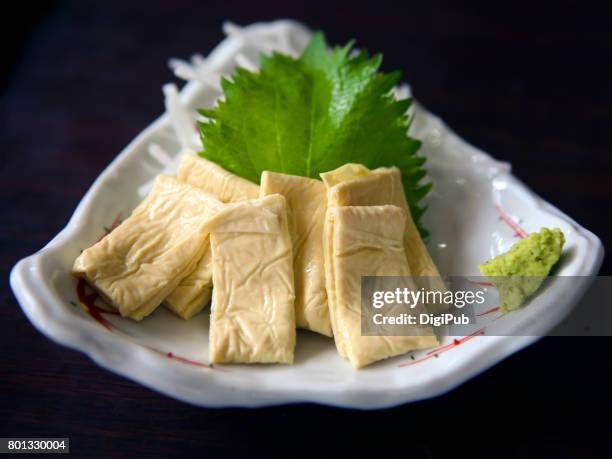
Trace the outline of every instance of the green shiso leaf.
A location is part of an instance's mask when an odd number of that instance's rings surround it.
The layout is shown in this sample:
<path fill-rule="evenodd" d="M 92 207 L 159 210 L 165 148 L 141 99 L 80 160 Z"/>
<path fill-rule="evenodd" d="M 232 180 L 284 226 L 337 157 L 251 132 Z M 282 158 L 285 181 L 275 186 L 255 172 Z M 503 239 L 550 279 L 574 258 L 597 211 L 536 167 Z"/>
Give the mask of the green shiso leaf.
<path fill-rule="evenodd" d="M 200 155 L 236 174 L 258 184 L 263 170 L 317 178 L 320 174 L 350 162 L 362 164 L 369 168 L 396 166 L 401 170 L 404 187 L 413 218 L 422 236 L 427 235 L 420 222 L 424 209 L 419 203 L 431 189 L 431 183 L 420 183 L 426 174 L 423 166 L 425 159 L 417 154 L 421 142 L 406 135 L 411 120 L 406 113 L 412 99 L 395 100 L 391 91 L 400 79 L 400 72 L 384 73 L 379 71 L 382 55 L 368 56 L 366 51 L 352 53 L 352 43 L 329 52 L 324 35 L 319 32 L 314 35 L 301 57 L 297 59 L 277 53 L 261 57 L 260 70 L 256 73 L 238 67 L 230 80 L 222 79 L 224 97 L 214 109 L 200 111 L 209 121 L 199 124 L 204 148 Z"/>

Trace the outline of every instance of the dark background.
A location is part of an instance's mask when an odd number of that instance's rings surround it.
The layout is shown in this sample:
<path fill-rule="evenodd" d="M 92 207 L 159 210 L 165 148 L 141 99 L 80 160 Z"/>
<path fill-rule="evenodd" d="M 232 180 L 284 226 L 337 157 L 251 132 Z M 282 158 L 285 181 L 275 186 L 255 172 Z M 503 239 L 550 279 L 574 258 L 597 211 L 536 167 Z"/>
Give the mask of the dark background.
<path fill-rule="evenodd" d="M 274 451 L 294 455 L 361 452 L 384 456 L 442 457 L 462 452 L 473 457 L 612 457 L 611 339 L 544 339 L 445 396 L 385 411 L 359 412 L 305 404 L 256 410 L 204 410 L 176 402 L 100 369 L 85 356 L 52 343 L 33 329 L 18 307 L 8 285 L 8 272 L 17 260 L 38 250 L 65 225 L 82 195 L 112 158 L 164 109 L 160 86 L 173 78 L 165 63 L 170 56 L 187 57 L 197 50 L 205 54 L 222 39 L 221 24 L 226 18 L 240 24 L 283 17 L 295 18 L 326 32 L 332 44 L 355 39 L 370 50 L 384 52 L 384 69 L 402 69 L 417 98 L 471 143 L 514 165 L 514 172 L 538 193 L 597 234 L 609 248 L 612 236 L 610 217 L 612 173 L 609 134 L 612 129 L 611 90 L 612 22 L 607 11 L 583 2 L 568 4 L 530 2 L 508 7 L 431 2 L 373 3 L 366 7 L 352 2 L 133 2 L 102 2 L 21 3 L 11 12 L 3 12 L 2 43 L 5 68 L 0 77 L 0 243 L 1 247 L 0 372 L 0 436 L 70 436 L 72 453 L 117 457 L 250 454 Z M 612 274 L 609 260 L 603 261 L 602 274 Z"/>

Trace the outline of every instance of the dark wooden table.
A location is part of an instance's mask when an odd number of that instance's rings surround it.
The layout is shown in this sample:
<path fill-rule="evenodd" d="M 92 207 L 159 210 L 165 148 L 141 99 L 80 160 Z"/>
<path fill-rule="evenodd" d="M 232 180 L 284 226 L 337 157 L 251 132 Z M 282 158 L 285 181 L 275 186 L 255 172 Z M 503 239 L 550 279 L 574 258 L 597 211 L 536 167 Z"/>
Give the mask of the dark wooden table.
<path fill-rule="evenodd" d="M 376 2 L 366 8 L 355 3 L 226 1 L 208 5 L 185 1 L 163 2 L 24 3 L 4 19 L 3 43 L 6 72 L 2 73 L 0 104 L 0 203 L 1 288 L 0 329 L 0 436 L 70 436 L 74 454 L 113 457 L 213 455 L 273 451 L 302 455 L 312 449 L 320 454 L 336 449 L 381 455 L 392 449 L 393 456 L 436 457 L 466 451 L 473 456 L 496 457 L 532 456 L 585 457 L 612 455 L 610 374 L 612 342 L 608 338 L 578 339 L 548 338 L 510 358 L 451 393 L 432 400 L 378 412 L 357 412 L 310 405 L 299 405 L 256 410 L 221 410 L 199 409 L 171 400 L 101 369 L 83 355 L 54 344 L 35 331 L 22 314 L 8 286 L 8 272 L 17 260 L 38 250 L 65 225 L 78 202 L 98 174 L 126 144 L 163 110 L 160 85 L 173 79 L 165 64 L 169 56 L 187 57 L 195 51 L 206 53 L 222 38 L 220 26 L 226 17 L 240 24 L 289 16 L 326 31 L 331 42 L 343 43 L 352 38 L 369 49 L 385 53 L 384 69 L 402 68 L 418 99 L 469 141 L 501 159 L 512 161 L 516 174 L 540 194 L 600 236 L 607 247 L 611 244 L 612 148 L 611 20 L 606 12 L 580 3 L 571 7 L 533 3 L 505 10 L 490 6 L 455 6 L 424 2 L 401 6 Z M 601 273 L 611 275 L 610 261 L 605 260 Z"/>

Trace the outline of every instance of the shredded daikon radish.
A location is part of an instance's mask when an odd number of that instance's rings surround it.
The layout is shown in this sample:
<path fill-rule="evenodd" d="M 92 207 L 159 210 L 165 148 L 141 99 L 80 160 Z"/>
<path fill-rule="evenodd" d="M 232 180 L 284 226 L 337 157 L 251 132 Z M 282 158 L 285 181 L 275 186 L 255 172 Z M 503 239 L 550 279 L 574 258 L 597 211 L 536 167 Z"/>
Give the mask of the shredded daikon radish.
<path fill-rule="evenodd" d="M 170 83 L 163 86 L 163 90 L 165 97 L 165 106 L 174 130 L 181 147 L 185 148 L 200 149 L 201 145 L 197 131 L 195 121 L 197 113 L 195 110 L 190 110 L 185 107 L 181 101 L 178 90 L 175 84 Z"/>
<path fill-rule="evenodd" d="M 243 54 L 240 53 L 236 55 L 236 63 L 237 65 L 246 69 L 252 72 L 256 72 L 258 71 L 258 67 L 257 66 L 253 61 Z"/>

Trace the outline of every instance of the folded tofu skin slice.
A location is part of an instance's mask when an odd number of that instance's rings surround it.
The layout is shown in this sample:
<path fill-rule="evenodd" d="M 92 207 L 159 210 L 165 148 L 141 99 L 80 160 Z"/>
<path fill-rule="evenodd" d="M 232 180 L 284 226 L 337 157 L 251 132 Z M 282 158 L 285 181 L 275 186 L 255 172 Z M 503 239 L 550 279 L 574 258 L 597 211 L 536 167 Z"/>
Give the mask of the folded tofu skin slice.
<path fill-rule="evenodd" d="M 291 241 L 288 229 L 285 198 L 277 193 L 258 199 L 230 204 L 212 220 L 209 227 L 212 252 L 213 290 L 209 340 L 210 360 L 215 363 L 293 363 L 296 334 L 295 327 L 293 262 Z"/>
<path fill-rule="evenodd" d="M 362 165 L 348 164 L 332 171 L 320 175 L 328 187 L 328 207 L 341 206 L 355 206 L 394 205 L 403 209 L 407 216 L 404 237 L 404 246 L 410 270 L 409 276 L 414 276 L 420 287 L 433 291 L 445 291 L 446 287 L 411 217 L 402 182 L 400 169 L 394 167 L 388 168 L 380 168 L 370 171 Z M 448 309 L 446 305 L 429 304 L 428 309 L 433 313 L 442 312 Z"/>
<path fill-rule="evenodd" d="M 216 197 L 223 203 L 228 203 L 251 199 L 257 199 L 259 196 L 259 186 L 252 182 L 236 175 L 224 169 L 220 166 L 199 156 L 188 154 L 183 157 L 179 166 L 177 176 L 178 180 L 185 182 L 200 188 Z"/>
<path fill-rule="evenodd" d="M 235 175 L 215 164 L 194 154 L 184 154 L 179 165 L 178 180 L 200 188 L 223 202 L 231 202 L 257 198 L 259 194 L 259 186 L 249 181 Z M 193 272 L 183 279 L 172 293 L 166 298 L 165 302 L 169 309 L 185 320 L 189 319 L 202 310 L 210 302 L 212 291 L 212 258 L 208 240 L 203 255 Z"/>
<path fill-rule="evenodd" d="M 288 225 L 293 247 L 293 262 L 295 286 L 295 310 L 297 327 L 313 331 L 331 337 L 332 333 L 325 283 L 325 274 L 323 256 L 323 225 L 327 201 L 326 187 L 320 180 L 304 177 L 264 171 L 261 176 L 260 191 L 262 197 L 277 193 L 283 195 L 287 202 Z"/>
<path fill-rule="evenodd" d="M 387 205 L 385 206 L 348 206 L 331 208 L 329 213 L 332 236 L 330 249 L 333 260 L 332 279 L 334 286 L 334 337 L 342 342 L 345 355 L 356 370 L 376 361 L 405 353 L 412 350 L 427 348 L 437 345 L 438 341 L 431 327 L 422 327 L 412 336 L 361 336 L 361 276 L 406 276 L 410 273 L 403 244 L 406 219 L 406 214 L 401 207 Z"/>
<path fill-rule="evenodd" d="M 359 178 L 367 177 L 371 172 L 370 170 L 361 164 L 348 163 L 342 166 L 341 166 L 334 170 L 320 174 L 322 180 L 328 189 L 338 184 L 349 180 L 353 180 Z"/>
<path fill-rule="evenodd" d="M 208 304 L 211 299 L 212 291 L 212 258 L 208 236 L 206 236 L 206 241 L 202 256 L 193 271 L 187 276 L 181 280 L 177 286 L 168 296 L 165 300 L 165 303 L 170 310 L 183 319 L 187 320 L 197 314 Z"/>
<path fill-rule="evenodd" d="M 222 204 L 204 191 L 167 176 L 160 175 L 156 180 L 153 189 L 129 217 L 113 231 L 91 247 L 84 250 L 75 261 L 72 271 L 75 276 L 82 277 L 125 317 L 140 320 L 155 310 L 164 299 L 174 290 L 181 280 L 194 270 L 201 258 L 207 245 L 206 223 L 221 210 Z"/>

